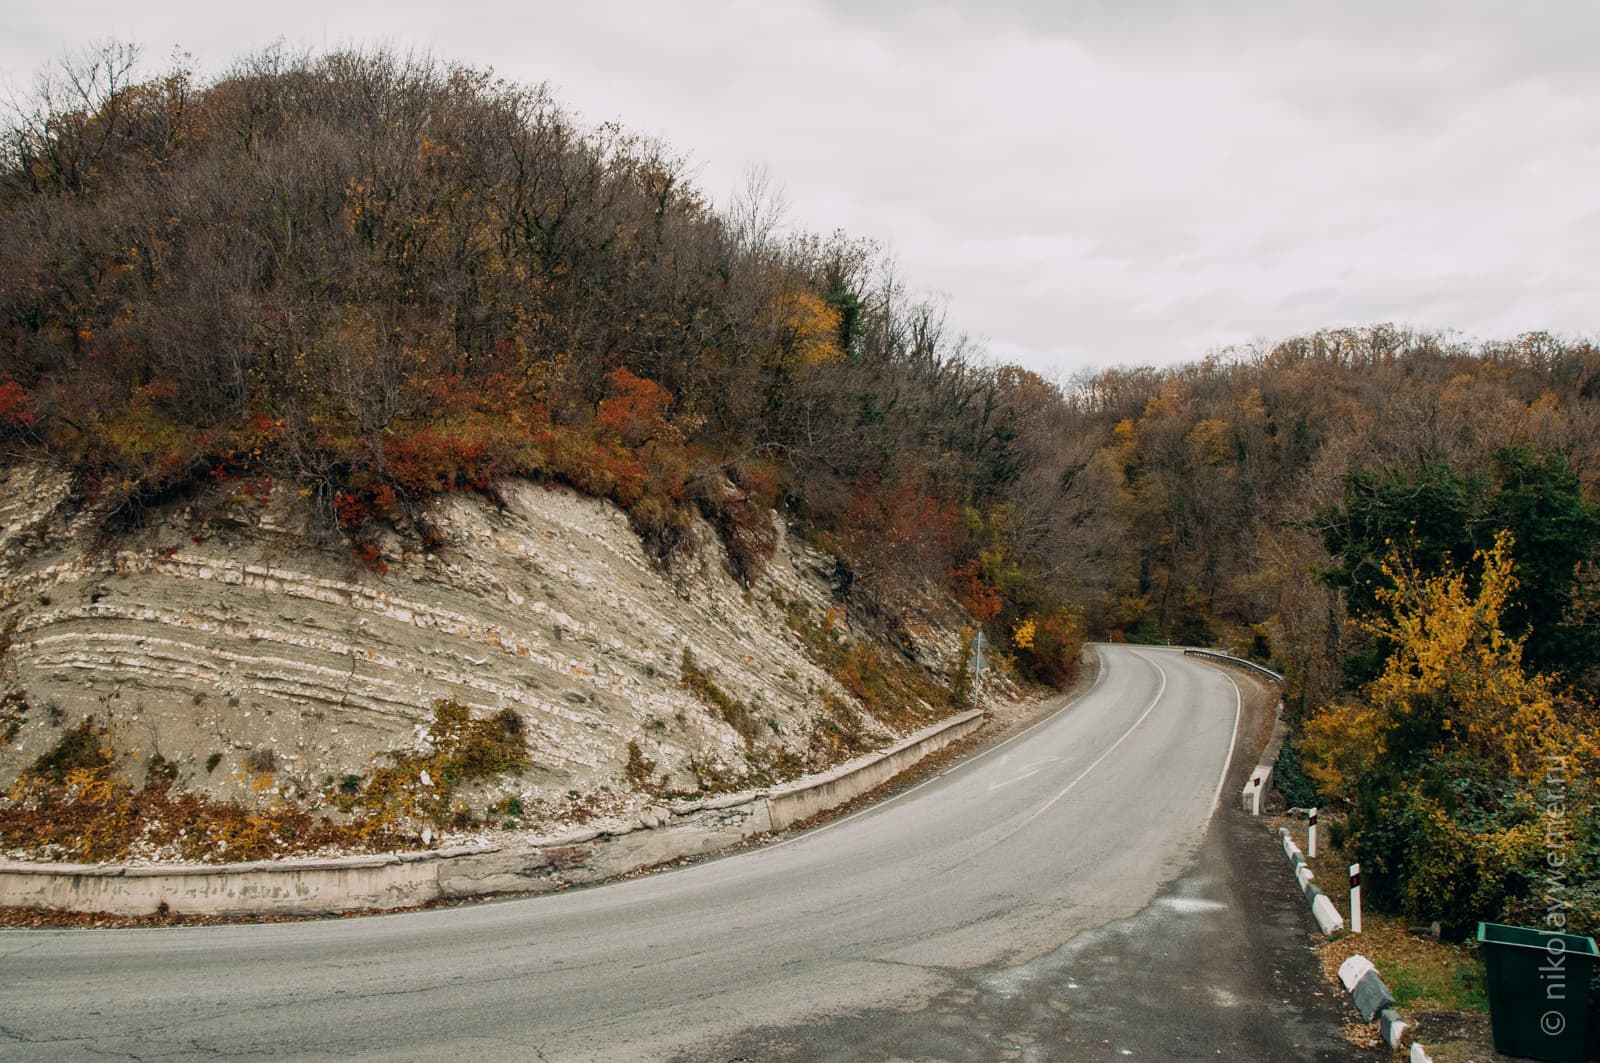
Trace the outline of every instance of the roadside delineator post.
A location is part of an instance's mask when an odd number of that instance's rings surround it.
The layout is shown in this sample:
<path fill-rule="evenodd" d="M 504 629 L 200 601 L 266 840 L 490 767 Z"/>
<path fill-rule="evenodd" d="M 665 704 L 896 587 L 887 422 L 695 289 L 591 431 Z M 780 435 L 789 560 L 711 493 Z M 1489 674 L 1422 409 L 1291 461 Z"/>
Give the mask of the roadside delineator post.
<path fill-rule="evenodd" d="M 1360 933 L 1362 926 L 1360 876 L 1360 863 L 1353 863 L 1349 868 L 1351 888 L 1350 893 L 1350 929 L 1352 933 Z"/>
<path fill-rule="evenodd" d="M 1312 808 L 1309 815 L 1307 854 L 1307 859 L 1315 859 L 1317 855 L 1317 837 L 1318 809 Z"/>
<path fill-rule="evenodd" d="M 982 707 L 982 693 L 981 689 L 983 672 L 987 664 L 985 652 L 989 645 L 982 629 L 978 629 L 971 642 L 971 660 L 973 708 L 977 709 Z"/>

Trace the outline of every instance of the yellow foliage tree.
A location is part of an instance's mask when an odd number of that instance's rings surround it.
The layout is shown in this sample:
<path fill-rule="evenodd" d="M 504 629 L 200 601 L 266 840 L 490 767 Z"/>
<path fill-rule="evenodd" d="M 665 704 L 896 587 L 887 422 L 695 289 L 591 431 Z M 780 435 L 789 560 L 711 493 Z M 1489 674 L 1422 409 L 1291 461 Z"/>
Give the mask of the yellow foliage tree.
<path fill-rule="evenodd" d="M 1362 624 L 1365 629 L 1389 642 L 1394 648 L 1383 673 L 1367 687 L 1366 697 L 1390 730 L 1404 733 L 1411 748 L 1445 745 L 1483 760 L 1520 779 L 1531 780 L 1542 774 L 1547 756 L 1571 747 L 1576 736 L 1557 713 L 1555 695 L 1546 676 L 1525 674 L 1522 664 L 1523 640 L 1505 635 L 1500 618 L 1517 581 L 1512 574 L 1512 536 L 1502 531 L 1491 548 L 1475 555 L 1482 572 L 1475 593 L 1462 572 L 1422 578 L 1393 560 L 1383 568 L 1395 585 L 1377 595 L 1389 614 Z"/>
<path fill-rule="evenodd" d="M 1394 587 L 1377 593 L 1383 612 L 1361 627 L 1388 642 L 1392 650 L 1383 672 L 1365 688 L 1362 702 L 1338 701 L 1316 710 L 1304 725 L 1301 742 L 1303 769 L 1324 793 L 1352 798 L 1351 851 L 1372 874 L 1373 902 L 1460 929 L 1478 919 L 1526 916 L 1536 905 L 1546 835 L 1540 800 L 1556 784 L 1575 822 L 1590 815 L 1596 764 L 1593 728 L 1582 713 L 1567 711 L 1548 677 L 1523 671 L 1523 640 L 1503 633 L 1501 615 L 1514 589 L 1510 535 L 1501 532 L 1491 549 L 1477 553 L 1478 580 L 1458 571 L 1425 578 L 1395 558 L 1382 567 Z M 1591 922 L 1600 913 L 1584 907 L 1580 922 Z"/>
<path fill-rule="evenodd" d="M 1012 636 L 1012 642 L 1015 647 L 1026 650 L 1034 650 L 1034 642 L 1038 627 L 1036 618 L 1030 616 L 1015 627 Z"/>
<path fill-rule="evenodd" d="M 1321 792 L 1329 794 L 1349 793 L 1358 779 L 1371 769 L 1386 753 L 1386 719 L 1380 711 L 1366 704 L 1342 701 L 1324 707 L 1308 719 L 1303 728 L 1301 743 L 1304 771 Z"/>
<path fill-rule="evenodd" d="M 783 298 L 779 303 L 780 331 L 783 344 L 802 365 L 813 366 L 837 361 L 843 359 L 843 352 L 839 346 L 840 313 L 819 297 L 809 292 L 798 292 Z"/>

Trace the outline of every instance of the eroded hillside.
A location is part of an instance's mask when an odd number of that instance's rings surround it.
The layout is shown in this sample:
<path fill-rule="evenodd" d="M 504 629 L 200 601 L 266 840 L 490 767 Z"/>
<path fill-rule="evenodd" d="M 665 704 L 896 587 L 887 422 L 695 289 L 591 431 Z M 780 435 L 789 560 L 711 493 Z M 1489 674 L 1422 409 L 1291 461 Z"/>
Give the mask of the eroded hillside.
<path fill-rule="evenodd" d="M 33 775 L 87 719 L 117 756 L 111 776 L 136 789 L 151 783 L 251 807 L 297 807 L 344 822 L 372 812 L 359 798 L 397 764 L 412 767 L 400 784 L 423 792 L 444 782 L 426 774 L 437 704 L 460 705 L 477 721 L 513 710 L 528 754 L 524 768 L 461 781 L 436 827 L 547 826 L 645 806 L 663 794 L 752 785 L 827 765 L 951 711 L 946 683 L 961 654 L 961 633 L 928 617 L 906 618 L 901 640 L 915 658 L 873 648 L 833 595 L 834 559 L 779 531 L 775 559 L 748 591 L 731 576 L 721 544 L 703 523 L 666 566 L 649 556 L 624 515 L 610 503 L 516 479 L 499 484 L 499 507 L 476 495 L 447 495 L 428 512 L 436 548 L 390 535 L 374 563 L 364 564 L 316 521 L 293 487 L 227 483 L 148 514 L 139 527 L 111 541 L 103 535 L 103 514 L 78 506 L 67 475 L 29 463 L 5 473 L 0 585 L 10 737 L 0 754 L 0 782 Z M 388 826 L 407 832 L 433 827 L 426 817 L 399 815 Z M 207 855 L 180 844 L 169 855 Z M 159 829 L 145 850 L 161 853 Z"/>

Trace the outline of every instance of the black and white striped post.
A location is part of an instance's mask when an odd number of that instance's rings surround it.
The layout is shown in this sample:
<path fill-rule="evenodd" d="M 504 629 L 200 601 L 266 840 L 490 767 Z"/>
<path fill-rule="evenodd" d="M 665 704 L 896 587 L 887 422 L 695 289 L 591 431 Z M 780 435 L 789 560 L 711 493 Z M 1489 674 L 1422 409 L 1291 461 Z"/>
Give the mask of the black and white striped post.
<path fill-rule="evenodd" d="M 1317 839 L 1318 809 L 1312 808 L 1309 815 L 1307 850 L 1307 859 L 1313 859 L 1317 858 Z"/>
<path fill-rule="evenodd" d="M 1349 928 L 1352 933 L 1360 933 L 1362 925 L 1361 908 L 1360 863 L 1355 863 L 1349 866 L 1350 882 L 1350 921 Z"/>

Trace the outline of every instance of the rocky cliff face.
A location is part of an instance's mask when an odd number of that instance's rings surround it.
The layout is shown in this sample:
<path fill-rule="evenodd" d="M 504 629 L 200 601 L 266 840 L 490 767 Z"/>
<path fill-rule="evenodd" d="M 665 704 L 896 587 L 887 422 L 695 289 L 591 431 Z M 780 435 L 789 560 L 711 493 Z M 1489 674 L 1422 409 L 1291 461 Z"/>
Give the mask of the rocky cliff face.
<path fill-rule="evenodd" d="M 108 543 L 101 534 L 102 515 L 76 505 L 67 476 L 44 465 L 12 467 L 0 482 L 0 676 L 9 692 L 0 724 L 0 785 L 8 783 L 86 716 L 106 725 L 134 775 L 157 754 L 176 770 L 176 786 L 224 797 L 247 795 L 269 774 L 272 792 L 314 804 L 332 780 L 363 774 L 384 751 L 417 747 L 436 699 L 453 699 L 480 716 L 510 707 L 522 716 L 532 756 L 532 769 L 490 788 L 548 822 L 584 800 L 610 811 L 647 803 L 627 780 L 631 742 L 657 788 L 692 790 L 710 773 L 734 782 L 777 753 L 803 754 L 826 696 L 848 702 L 849 694 L 809 655 L 791 617 L 839 620 L 829 587 L 834 561 L 780 532 L 777 557 L 749 591 L 730 576 L 720 545 L 705 525 L 667 568 L 647 556 L 623 515 L 608 504 L 519 480 L 502 484 L 503 507 L 466 495 L 437 502 L 428 517 L 446 543 L 433 552 L 394 537 L 385 543 L 384 573 L 353 560 L 346 545 L 318 528 L 299 492 L 285 487 L 219 485 L 201 497 L 146 514 L 136 529 Z M 959 634 L 927 623 L 909 625 L 918 657 L 947 673 L 960 650 Z M 741 728 L 681 680 L 685 650 L 720 691 L 749 710 Z M 863 714 L 860 725 L 881 743 L 895 738 L 893 729 Z"/>

